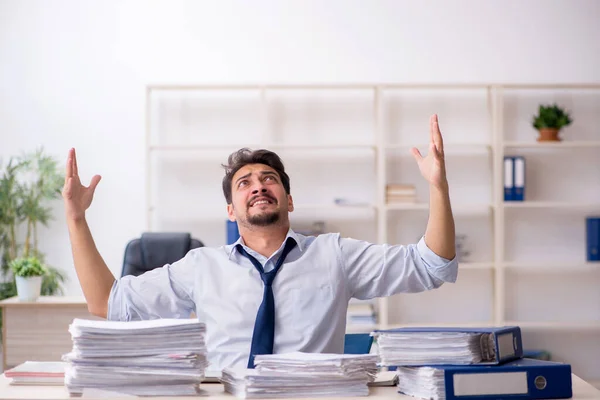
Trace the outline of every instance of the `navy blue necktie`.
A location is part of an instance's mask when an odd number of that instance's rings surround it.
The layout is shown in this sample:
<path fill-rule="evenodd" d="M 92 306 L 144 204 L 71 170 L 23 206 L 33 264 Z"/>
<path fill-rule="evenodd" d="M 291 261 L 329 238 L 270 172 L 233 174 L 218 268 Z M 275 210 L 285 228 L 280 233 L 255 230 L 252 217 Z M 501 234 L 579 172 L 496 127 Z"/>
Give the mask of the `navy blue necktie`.
<path fill-rule="evenodd" d="M 254 357 L 258 354 L 273 354 L 275 322 L 275 305 L 272 287 L 272 284 L 288 253 L 295 247 L 296 243 L 294 239 L 288 238 L 281 255 L 278 260 L 273 270 L 265 273 L 261 264 L 252 255 L 248 254 L 241 244 L 236 245 L 239 252 L 250 260 L 258 271 L 264 284 L 263 299 L 258 311 L 253 332 L 248 368 L 254 368 Z"/>

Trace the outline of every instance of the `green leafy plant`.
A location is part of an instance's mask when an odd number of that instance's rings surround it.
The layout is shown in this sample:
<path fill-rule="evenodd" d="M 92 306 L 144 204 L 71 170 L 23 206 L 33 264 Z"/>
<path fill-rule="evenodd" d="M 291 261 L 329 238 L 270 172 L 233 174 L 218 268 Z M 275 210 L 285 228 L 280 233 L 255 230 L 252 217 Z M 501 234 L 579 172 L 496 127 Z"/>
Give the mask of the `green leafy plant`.
<path fill-rule="evenodd" d="M 45 255 L 38 249 L 38 231 L 39 225 L 47 226 L 52 218 L 51 202 L 59 198 L 64 180 L 63 173 L 59 169 L 57 161 L 44 153 L 43 148 L 17 157 L 11 157 L 6 166 L 2 169 L 4 163 L 0 163 L 0 294 L 0 300 L 17 295 L 14 274 L 10 267 L 14 259 L 35 257 L 46 269 L 42 283 L 41 295 L 50 295 L 63 294 L 62 284 L 67 280 L 65 274 L 59 270 L 45 263 Z"/>
<path fill-rule="evenodd" d="M 9 265 L 11 270 L 15 276 L 24 277 L 33 277 L 42 276 L 46 275 L 48 271 L 46 267 L 42 264 L 38 258 L 34 257 L 23 257 L 12 260 Z"/>
<path fill-rule="evenodd" d="M 539 105 L 538 114 L 534 115 L 532 124 L 534 128 L 539 129 L 549 128 L 560 129 L 572 123 L 572 120 L 568 112 L 561 108 L 556 103 L 551 105 Z"/>

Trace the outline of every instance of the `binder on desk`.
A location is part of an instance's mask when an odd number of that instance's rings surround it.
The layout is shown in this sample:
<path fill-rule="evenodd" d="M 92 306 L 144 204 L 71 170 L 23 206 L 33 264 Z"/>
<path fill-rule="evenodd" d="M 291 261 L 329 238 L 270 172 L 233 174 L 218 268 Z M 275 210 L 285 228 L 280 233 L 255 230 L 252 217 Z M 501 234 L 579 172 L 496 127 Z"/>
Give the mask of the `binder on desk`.
<path fill-rule="evenodd" d="M 513 201 L 524 201 L 525 195 L 525 160 L 523 156 L 513 156 L 514 170 L 514 178 Z"/>
<path fill-rule="evenodd" d="M 456 400 L 474 398 L 481 400 L 495 400 L 500 398 L 521 399 L 559 399 L 572 397 L 571 365 L 567 364 L 547 361 L 527 359 L 521 359 L 500 365 L 490 366 L 446 366 L 424 367 L 400 367 L 397 372 L 398 378 L 398 390 L 402 393 L 432 399 Z"/>
<path fill-rule="evenodd" d="M 504 159 L 504 201 L 510 201 L 514 200 L 514 162 L 513 157 L 505 156 Z"/>
<path fill-rule="evenodd" d="M 410 327 L 375 331 L 371 334 L 377 338 L 381 365 L 389 367 L 400 366 L 447 365 L 495 365 L 521 358 L 523 354 L 521 330 L 519 326 L 508 326 L 506 327 L 484 327 L 476 328 L 448 327 L 444 328 L 432 327 Z"/>

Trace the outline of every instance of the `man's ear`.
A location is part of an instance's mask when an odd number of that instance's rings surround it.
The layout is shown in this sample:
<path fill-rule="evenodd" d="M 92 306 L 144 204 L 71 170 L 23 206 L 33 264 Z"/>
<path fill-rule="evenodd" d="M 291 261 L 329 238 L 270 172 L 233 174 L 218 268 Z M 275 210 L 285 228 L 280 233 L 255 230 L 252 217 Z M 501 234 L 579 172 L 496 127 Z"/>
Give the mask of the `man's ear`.
<path fill-rule="evenodd" d="M 228 204 L 227 207 L 227 209 L 228 219 L 233 222 L 236 221 L 235 215 L 234 213 L 234 209 L 232 204 Z"/>
<path fill-rule="evenodd" d="M 294 207 L 293 200 L 292 196 L 288 194 L 287 196 L 288 200 L 288 211 L 290 212 L 294 211 Z"/>

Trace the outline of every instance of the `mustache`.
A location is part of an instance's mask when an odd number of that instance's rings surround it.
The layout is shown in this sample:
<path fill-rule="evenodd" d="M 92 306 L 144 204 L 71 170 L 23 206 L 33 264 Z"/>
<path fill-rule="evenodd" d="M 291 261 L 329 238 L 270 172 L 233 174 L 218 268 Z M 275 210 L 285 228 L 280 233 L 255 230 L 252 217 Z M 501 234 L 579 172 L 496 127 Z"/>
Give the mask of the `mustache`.
<path fill-rule="evenodd" d="M 267 194 L 261 194 L 252 197 L 247 204 L 249 207 L 256 199 L 261 198 L 266 198 L 270 200 L 274 203 L 277 204 L 277 200 L 273 197 Z"/>

